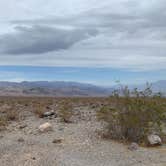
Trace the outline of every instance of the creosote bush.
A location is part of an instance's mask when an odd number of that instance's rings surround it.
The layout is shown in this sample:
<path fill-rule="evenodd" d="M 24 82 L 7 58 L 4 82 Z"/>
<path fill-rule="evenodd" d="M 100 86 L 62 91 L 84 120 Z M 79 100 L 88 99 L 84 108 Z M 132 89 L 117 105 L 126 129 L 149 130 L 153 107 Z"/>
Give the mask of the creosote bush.
<path fill-rule="evenodd" d="M 109 136 L 114 139 L 130 141 L 134 141 L 140 143 L 145 143 L 146 141 L 147 135 L 152 133 L 156 133 L 161 136 L 162 136 L 162 126 L 166 119 L 166 104 L 165 102 L 159 94 L 157 95 L 152 95 L 152 92 L 149 86 L 143 91 L 139 91 L 136 89 L 132 92 L 126 87 L 123 89 L 114 92 L 110 99 L 111 104 L 109 105 L 103 106 L 97 114 L 99 120 L 106 122 Z"/>
<path fill-rule="evenodd" d="M 16 107 L 16 103 L 11 102 L 9 106 L 8 104 L 4 111 L 3 109 L 1 110 L 0 111 L 0 130 L 2 130 L 12 121 L 18 121 L 20 118 L 20 112 L 17 106 Z"/>
<path fill-rule="evenodd" d="M 59 115 L 62 121 L 66 123 L 70 123 L 71 122 L 71 118 L 73 114 L 72 110 L 73 112 L 73 107 L 72 103 L 66 100 L 67 101 L 62 101 L 62 103 L 60 105 L 59 111 Z"/>
<path fill-rule="evenodd" d="M 6 118 L 1 116 L 0 119 L 0 131 L 4 129 L 5 129 L 5 128 L 7 124 L 7 119 Z"/>
<path fill-rule="evenodd" d="M 35 102 L 37 103 L 33 103 L 33 105 L 34 113 L 40 118 L 44 117 L 43 116 L 44 111 L 45 113 L 45 108 L 43 103 L 39 102 Z"/>

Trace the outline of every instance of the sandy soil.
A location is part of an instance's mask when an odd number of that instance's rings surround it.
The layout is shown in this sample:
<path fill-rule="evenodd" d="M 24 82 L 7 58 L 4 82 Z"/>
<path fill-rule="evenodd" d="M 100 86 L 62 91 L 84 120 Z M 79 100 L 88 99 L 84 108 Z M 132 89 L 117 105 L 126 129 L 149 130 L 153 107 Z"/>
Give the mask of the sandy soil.
<path fill-rule="evenodd" d="M 88 120 L 83 120 L 73 123 L 69 124 L 61 123 L 58 118 L 49 119 L 47 118 L 42 119 L 36 117 L 32 114 L 28 112 L 25 112 L 25 121 L 11 123 L 8 127 L 6 131 L 0 132 L 0 166 L 166 166 L 166 145 L 158 148 L 140 148 L 136 151 L 132 151 L 128 150 L 128 146 L 114 141 L 109 140 L 105 140 L 98 135 L 96 131 L 101 129 L 101 125 L 97 122 L 87 117 Z M 53 130 L 46 133 L 40 133 L 38 130 L 38 126 L 44 122 L 48 122 L 52 124 Z M 53 143 L 53 139 L 62 139 L 62 143 Z M 20 126 L 27 124 L 26 128 L 20 129 Z"/>

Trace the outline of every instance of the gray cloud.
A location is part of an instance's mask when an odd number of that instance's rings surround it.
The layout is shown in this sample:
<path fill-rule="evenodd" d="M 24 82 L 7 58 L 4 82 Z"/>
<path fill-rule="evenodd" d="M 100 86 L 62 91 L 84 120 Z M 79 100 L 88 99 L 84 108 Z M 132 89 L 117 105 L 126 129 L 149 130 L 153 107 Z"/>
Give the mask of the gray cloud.
<path fill-rule="evenodd" d="M 122 67 L 136 69 L 161 69 L 166 68 L 166 53 L 165 49 L 166 31 L 166 24 L 165 20 L 166 16 L 166 5 L 165 0 L 117 0 L 90 0 L 70 0 L 75 3 L 80 4 L 78 10 L 74 10 L 75 8 L 71 5 L 68 11 L 58 13 L 53 12 L 57 5 L 61 5 L 57 8 L 66 9 L 66 0 L 61 0 L 60 4 L 52 0 L 45 9 L 44 4 L 36 10 L 36 6 L 40 4 L 40 0 L 29 0 L 28 6 L 26 0 L 22 3 L 29 15 L 30 16 L 26 17 L 27 13 L 20 9 L 18 12 L 14 12 L 16 16 L 9 21 L 7 27 L 11 26 L 11 31 L 8 30 L 4 35 L 5 25 L 0 36 L 0 64 L 7 64 L 10 62 L 6 62 L 7 56 L 13 57 L 12 63 L 18 64 L 17 60 L 22 58 L 21 64 L 30 64 L 33 60 L 33 65 L 62 66 L 89 66 Z M 20 10 L 24 13 L 23 17 L 20 16 Z M 13 32 L 13 26 L 16 27 Z M 35 2 L 35 7 L 32 6 Z M 2 25 L 0 29 L 2 31 Z"/>
<path fill-rule="evenodd" d="M 17 24 L 26 24 L 33 25 L 37 24 L 46 25 L 50 24 L 51 25 L 57 25 L 73 27 L 82 28 L 87 28 L 96 29 L 100 30 L 100 33 L 105 34 L 105 32 L 107 37 L 109 34 L 111 39 L 118 34 L 118 36 L 121 32 L 122 37 L 132 38 L 135 37 L 143 37 L 139 35 L 149 38 L 147 37 L 151 36 L 159 38 L 165 36 L 166 24 L 165 20 L 166 16 L 166 3 L 162 0 L 155 0 L 150 3 L 147 1 L 134 1 L 129 0 L 119 3 L 117 7 L 116 4 L 114 8 L 117 9 L 123 6 L 122 10 L 119 9 L 118 12 L 115 10 L 111 10 L 112 8 L 111 6 L 107 6 L 93 9 L 76 14 L 75 15 L 59 17 L 55 16 L 47 17 L 38 19 L 18 20 L 13 21 L 12 23 Z"/>
<path fill-rule="evenodd" d="M 45 52 L 64 50 L 69 48 L 78 42 L 87 39 L 96 35 L 97 34 L 97 30 L 87 29 L 69 29 L 57 28 L 46 26 L 37 26 L 35 25 L 30 27 L 20 26 L 15 27 L 16 32 L 11 33 L 2 35 L 0 37 L 0 49 L 1 53 L 12 54 L 34 54 L 47 53 Z"/>

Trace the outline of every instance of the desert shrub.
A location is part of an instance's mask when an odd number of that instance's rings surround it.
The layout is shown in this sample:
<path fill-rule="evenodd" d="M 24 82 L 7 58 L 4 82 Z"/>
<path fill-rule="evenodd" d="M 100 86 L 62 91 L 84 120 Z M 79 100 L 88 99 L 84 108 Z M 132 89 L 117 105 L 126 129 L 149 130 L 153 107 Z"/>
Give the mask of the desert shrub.
<path fill-rule="evenodd" d="M 15 103 L 10 104 L 12 105 L 7 105 L 5 109 L 4 107 L 1 111 L 0 109 L 0 130 L 4 129 L 11 121 L 15 121 L 19 120 L 19 113 L 20 113 L 16 106 L 15 107 Z"/>
<path fill-rule="evenodd" d="M 66 101 L 62 101 L 62 103 L 60 105 L 59 111 L 59 115 L 62 121 L 66 123 L 70 123 L 71 122 L 71 118 L 73 114 L 72 110 L 73 112 L 73 106 L 71 102 Z"/>
<path fill-rule="evenodd" d="M 13 102 L 13 104 L 12 102 L 6 110 L 5 109 L 5 114 L 7 121 L 15 121 L 20 120 L 20 110 L 18 105 L 16 104 L 18 103 Z"/>
<path fill-rule="evenodd" d="M 6 118 L 2 116 L 0 116 L 0 131 L 4 129 L 5 129 L 5 128 L 8 123 Z"/>
<path fill-rule="evenodd" d="M 120 91 L 115 91 L 113 95 L 114 96 L 109 97 L 112 104 L 111 106 L 103 106 L 97 114 L 99 120 L 106 122 L 108 131 L 109 134 L 112 138 L 121 140 L 134 141 L 140 143 L 145 141 L 148 134 L 154 132 L 160 135 L 162 135 L 162 125 L 166 119 L 166 105 L 165 100 L 164 100 L 159 96 L 153 96 L 150 88 L 148 87 L 143 91 L 139 92 L 136 88 L 132 93 L 127 87 Z"/>
<path fill-rule="evenodd" d="M 6 112 L 6 119 L 9 121 L 15 121 L 19 119 L 19 113 L 16 111 L 11 109 L 11 110 Z"/>
<path fill-rule="evenodd" d="M 45 111 L 45 105 L 43 103 L 39 102 L 34 102 L 33 105 L 34 113 L 40 118 L 42 118 Z"/>

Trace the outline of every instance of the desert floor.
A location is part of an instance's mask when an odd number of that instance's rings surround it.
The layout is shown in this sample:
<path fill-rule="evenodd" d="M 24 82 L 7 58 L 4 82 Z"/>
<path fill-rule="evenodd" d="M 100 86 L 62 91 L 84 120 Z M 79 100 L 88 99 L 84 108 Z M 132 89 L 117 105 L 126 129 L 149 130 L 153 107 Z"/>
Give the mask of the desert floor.
<path fill-rule="evenodd" d="M 0 166 L 166 166 L 166 146 L 164 145 L 160 147 L 154 148 L 147 148 L 139 147 L 139 149 L 134 151 L 130 151 L 127 145 L 110 140 L 102 138 L 99 134 L 102 126 L 95 118 L 95 113 L 91 110 L 86 107 L 80 107 L 76 110 L 80 112 L 80 117 L 73 120 L 73 123 L 62 123 L 58 117 L 46 118 L 39 118 L 31 112 L 25 110 L 22 112 L 23 120 L 17 122 L 13 122 L 9 124 L 6 130 L 0 132 Z M 54 130 L 42 133 L 38 131 L 38 126 L 46 122 L 50 122 Z"/>

